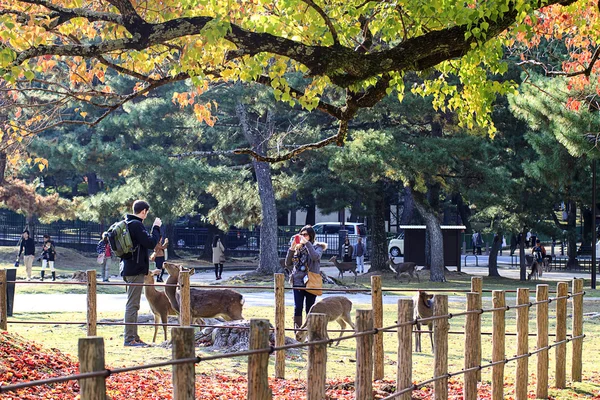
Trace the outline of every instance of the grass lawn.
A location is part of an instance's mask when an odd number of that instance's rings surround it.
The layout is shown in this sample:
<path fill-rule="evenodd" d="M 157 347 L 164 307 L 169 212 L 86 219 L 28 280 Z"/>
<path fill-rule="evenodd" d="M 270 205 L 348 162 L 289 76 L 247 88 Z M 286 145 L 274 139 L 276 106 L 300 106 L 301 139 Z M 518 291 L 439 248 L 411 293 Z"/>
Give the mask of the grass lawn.
<path fill-rule="evenodd" d="M 21 322 L 44 320 L 49 324 L 35 324 L 17 323 L 9 324 L 9 331 L 50 347 L 57 348 L 76 357 L 78 338 L 84 337 L 86 330 L 84 322 L 86 317 L 84 313 L 57 313 L 22 313 L 9 319 Z M 123 348 L 123 326 L 98 326 L 98 335 L 104 337 L 107 367 L 113 368 L 164 361 L 171 359 L 171 349 L 163 344 L 148 348 Z M 471 275 L 449 272 L 446 283 L 433 283 L 422 279 L 421 283 L 397 283 L 390 274 L 383 275 L 383 286 L 398 291 L 393 294 L 413 295 L 416 289 L 440 289 L 451 290 L 444 293 L 450 296 L 449 309 L 450 313 L 457 313 L 465 310 L 464 291 L 470 288 Z M 600 322 L 590 314 L 597 312 L 600 302 L 584 299 L 584 312 L 589 314 L 584 319 L 584 331 L 587 336 L 584 342 L 584 361 L 583 368 L 584 380 L 600 372 L 597 362 L 600 346 Z M 355 341 L 349 340 L 328 349 L 327 378 L 355 377 Z M 551 292 L 556 290 L 556 282 L 521 282 L 510 279 L 483 277 L 483 308 L 491 308 L 491 293 L 486 290 L 504 290 L 511 291 L 521 287 L 528 287 L 534 297 L 536 284 L 549 283 Z M 246 374 L 247 362 L 245 357 L 234 358 L 200 363 L 195 367 L 198 373 L 213 374 L 217 373 L 235 376 Z M 83 270 L 95 267 L 95 255 L 83 255 L 68 249 L 58 249 L 65 259 L 57 259 L 57 268 L 60 275 L 70 276 L 74 270 Z M 558 399 L 570 399 L 579 396 L 584 397 L 600 391 L 599 384 L 589 382 L 570 384 L 570 377 L 572 344 L 567 345 L 567 377 L 569 389 L 562 391 L 551 389 L 551 397 Z M 413 381 L 418 382 L 432 377 L 433 357 L 428 335 L 424 334 L 422 339 L 424 353 L 413 353 Z M 386 379 L 395 379 L 397 364 L 397 336 L 395 332 L 384 332 L 385 374 Z M 464 334 L 451 334 L 449 340 L 449 372 L 460 371 L 464 365 Z M 26 293 L 63 293 L 85 292 L 85 286 L 23 284 L 17 289 Z M 305 349 L 298 355 L 288 355 L 286 363 L 286 377 L 305 379 L 308 355 Z M 266 318 L 274 322 L 274 307 L 253 306 L 244 308 L 245 318 Z M 224 284 L 257 285 L 272 289 L 272 277 L 256 278 L 249 282 L 238 276 Z M 0 248 L 0 268 L 13 265 L 15 255 L 14 248 Z M 491 362 L 491 335 L 482 335 L 482 364 Z M 397 312 L 396 305 L 384 305 L 384 327 L 395 324 Z M 359 276 L 356 284 L 350 283 L 353 279 L 345 278 L 346 287 L 370 289 L 370 276 Z M 516 310 L 509 310 L 506 314 L 506 332 L 516 332 Z M 506 357 L 510 358 L 516 354 L 516 336 L 506 336 Z M 537 357 L 533 356 L 529 358 L 530 391 L 534 390 Z M 450 319 L 450 331 L 463 331 L 465 316 Z M 505 366 L 506 383 L 514 382 L 516 362 L 511 362 Z M 492 332 L 492 317 L 491 313 L 482 314 L 482 332 Z M 140 327 L 139 332 L 143 340 L 150 342 L 154 331 L 154 327 Z M 550 386 L 554 385 L 555 352 L 553 348 L 550 352 Z M 549 305 L 550 313 L 550 334 L 555 332 L 555 302 Z M 99 313 L 98 320 L 109 319 L 122 320 L 123 314 L 115 313 Z M 99 286 L 99 293 L 123 293 L 123 287 L 109 288 Z M 530 311 L 530 333 L 536 333 L 534 306 Z M 586 280 L 586 298 L 600 297 L 598 291 L 591 291 Z M 482 371 L 483 383 L 491 383 L 491 369 Z M 291 327 L 293 307 L 286 307 L 286 323 Z M 507 305 L 515 305 L 515 293 L 506 293 Z M 370 308 L 370 304 L 354 304 L 353 315 L 356 309 Z M 210 354 L 206 348 L 198 347 L 197 351 L 200 356 Z M 81 325 L 60 325 L 65 321 L 82 321 Z M 530 337 L 529 344 L 530 351 L 535 349 L 535 337 Z M 274 374 L 274 355 L 269 364 L 270 374 Z M 24 268 L 19 268 L 19 277 L 25 276 Z M 339 329 L 334 322 L 329 329 Z M 569 319 L 571 310 L 571 303 L 569 299 Z M 292 337 L 293 332 L 287 332 L 287 336 Z M 332 332 L 331 337 L 338 335 Z"/>

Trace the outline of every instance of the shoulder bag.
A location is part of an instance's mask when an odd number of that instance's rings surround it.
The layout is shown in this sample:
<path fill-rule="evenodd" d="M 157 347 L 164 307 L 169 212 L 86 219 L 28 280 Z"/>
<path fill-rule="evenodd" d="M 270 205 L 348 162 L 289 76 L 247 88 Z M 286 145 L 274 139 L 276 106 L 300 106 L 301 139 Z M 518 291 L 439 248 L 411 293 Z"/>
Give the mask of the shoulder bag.
<path fill-rule="evenodd" d="M 323 283 L 322 277 L 319 273 L 315 273 L 308 270 L 308 281 L 306 282 L 306 286 L 307 290 L 306 291 L 314 295 L 318 296 L 322 295 L 322 291 Z"/>

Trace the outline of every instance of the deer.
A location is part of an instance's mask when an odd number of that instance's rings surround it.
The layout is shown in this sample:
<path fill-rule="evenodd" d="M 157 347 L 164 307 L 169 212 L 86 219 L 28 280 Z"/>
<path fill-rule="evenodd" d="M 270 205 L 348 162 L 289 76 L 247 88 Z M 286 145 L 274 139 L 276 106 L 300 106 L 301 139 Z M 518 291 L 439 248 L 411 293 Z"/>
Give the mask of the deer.
<path fill-rule="evenodd" d="M 429 294 L 424 291 L 419 291 L 418 294 L 413 297 L 414 309 L 413 317 L 416 321 L 414 326 L 415 334 L 415 352 L 422 352 L 421 343 L 421 324 L 418 319 L 420 319 L 432 317 L 433 313 L 433 300 L 434 295 Z M 434 346 L 432 333 L 433 325 L 433 321 L 425 321 L 425 325 L 428 327 L 433 353 Z"/>
<path fill-rule="evenodd" d="M 420 279 L 416 269 L 417 263 L 413 262 L 394 263 L 394 259 L 390 256 L 388 263 L 390 267 L 395 273 L 395 280 L 399 280 L 401 273 L 407 273 L 412 278 L 416 277 L 420 284 Z"/>
<path fill-rule="evenodd" d="M 354 273 L 355 279 L 354 277 L 354 281 L 356 284 L 357 274 L 357 267 L 355 263 L 353 262 L 340 262 L 338 261 L 336 256 L 333 256 L 329 261 L 334 263 L 339 272 L 338 277 L 343 280 L 343 276 L 344 272 L 350 271 L 350 272 Z"/>
<path fill-rule="evenodd" d="M 311 307 L 309 314 L 316 314 L 318 313 L 327 315 L 327 323 L 334 321 L 337 321 L 340 326 L 341 330 L 345 330 L 347 322 L 355 330 L 355 326 L 352 321 L 350 313 L 352 308 L 352 303 L 348 298 L 341 296 L 330 296 L 323 299 Z M 307 336 L 307 332 L 305 329 L 308 323 L 308 315 L 307 319 L 296 334 L 297 341 L 302 342 L 306 340 Z M 338 346 L 341 340 L 337 340 L 336 346 Z M 340 332 L 338 338 L 342 336 L 343 332 Z M 329 339 L 328 334 L 326 339 Z"/>
<path fill-rule="evenodd" d="M 154 276 L 161 270 L 149 271 L 144 278 L 144 294 L 149 303 L 152 312 L 154 316 L 154 320 L 155 328 L 152 343 L 156 342 L 157 335 L 159 327 L 159 319 L 161 324 L 168 324 L 168 316 L 171 315 L 175 316 L 179 314 L 177 312 L 172 306 L 164 291 L 158 291 L 154 285 Z M 164 340 L 168 340 L 167 333 L 167 326 L 163 325 L 164 335 Z"/>
<path fill-rule="evenodd" d="M 190 288 L 190 305 L 193 322 L 205 318 L 212 318 L 221 317 L 227 320 L 240 320 L 244 319 L 242 312 L 244 301 L 243 297 L 239 292 L 229 289 L 205 289 Z M 170 263 L 164 263 L 163 267 L 168 271 L 169 277 L 166 282 L 165 293 L 175 311 L 180 312 L 180 292 L 176 287 L 171 285 L 177 285 L 180 271 L 185 270 L 181 265 Z"/>

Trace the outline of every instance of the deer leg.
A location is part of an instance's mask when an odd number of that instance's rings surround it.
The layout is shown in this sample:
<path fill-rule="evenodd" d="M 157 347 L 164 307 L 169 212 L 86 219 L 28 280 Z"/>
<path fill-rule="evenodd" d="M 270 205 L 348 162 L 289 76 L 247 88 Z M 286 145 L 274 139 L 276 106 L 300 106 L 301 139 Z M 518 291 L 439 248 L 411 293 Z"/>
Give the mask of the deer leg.
<path fill-rule="evenodd" d="M 415 269 L 414 273 L 416 276 L 419 283 L 420 283 L 420 278 L 418 273 Z"/>
<path fill-rule="evenodd" d="M 421 352 L 420 333 L 421 328 L 421 324 L 418 322 L 414 324 L 415 336 L 415 352 Z"/>
<path fill-rule="evenodd" d="M 168 311 L 165 310 L 165 311 L 161 313 L 161 319 L 163 326 L 164 337 L 164 341 L 166 341 L 168 340 L 168 336 L 167 331 L 168 331 L 166 323 L 167 325 L 168 321 Z"/>
<path fill-rule="evenodd" d="M 337 321 L 340 326 L 341 331 L 342 330 L 345 330 L 346 326 L 346 324 L 342 318 L 339 318 Z M 338 336 L 338 340 L 344 333 L 344 332 L 340 332 Z M 339 339 L 336 343 L 336 346 L 339 346 L 340 342 L 340 340 Z"/>
<path fill-rule="evenodd" d="M 154 330 L 153 343 L 157 342 L 156 341 L 157 334 L 159 327 L 159 322 L 160 314 L 156 313 L 152 313 L 154 314 Z"/>
<path fill-rule="evenodd" d="M 355 276 L 354 281 L 354 283 L 356 283 L 357 277 L 357 272 L 355 268 L 353 271 L 353 272 Z"/>

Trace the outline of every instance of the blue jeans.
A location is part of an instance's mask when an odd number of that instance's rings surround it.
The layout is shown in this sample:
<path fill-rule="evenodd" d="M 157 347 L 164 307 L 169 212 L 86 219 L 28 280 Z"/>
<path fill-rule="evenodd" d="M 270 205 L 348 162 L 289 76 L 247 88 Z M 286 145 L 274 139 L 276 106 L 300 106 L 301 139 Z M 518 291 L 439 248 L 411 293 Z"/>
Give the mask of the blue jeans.
<path fill-rule="evenodd" d="M 306 314 L 308 315 L 310 308 L 314 305 L 317 296 L 306 291 L 302 290 L 294 289 L 294 305 L 295 303 L 294 312 L 294 316 L 302 316 L 303 308 L 305 302 L 306 308 Z"/>

